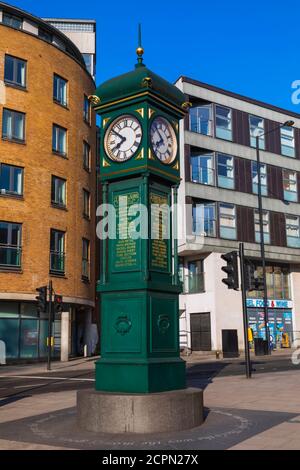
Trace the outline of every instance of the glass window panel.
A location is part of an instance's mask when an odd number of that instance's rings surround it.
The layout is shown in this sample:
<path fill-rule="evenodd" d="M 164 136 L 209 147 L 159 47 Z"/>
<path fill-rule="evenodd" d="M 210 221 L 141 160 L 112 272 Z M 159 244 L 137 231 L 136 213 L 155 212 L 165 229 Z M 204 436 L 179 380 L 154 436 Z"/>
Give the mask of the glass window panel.
<path fill-rule="evenodd" d="M 65 269 L 65 233 L 57 230 L 51 229 L 50 238 L 50 270 L 63 274 Z"/>
<path fill-rule="evenodd" d="M 66 130 L 63 128 L 56 125 L 53 125 L 52 145 L 53 151 L 58 153 L 61 155 L 65 156 L 66 154 Z"/>
<path fill-rule="evenodd" d="M 217 155 L 218 175 L 218 186 L 221 187 L 229 189 L 234 189 L 234 161 L 233 157 L 228 155 L 223 154 L 219 154 Z"/>
<path fill-rule="evenodd" d="M 53 90 L 53 97 L 55 101 L 63 105 L 63 106 L 67 106 L 67 81 L 57 75 L 54 75 Z"/>
<path fill-rule="evenodd" d="M 84 96 L 84 108 L 83 115 L 84 119 L 88 124 L 90 121 L 90 103 L 87 96 Z"/>
<path fill-rule="evenodd" d="M 232 204 L 219 203 L 219 214 L 220 236 L 221 238 L 232 239 L 236 239 L 237 236 L 236 231 L 236 215 L 235 206 Z"/>
<path fill-rule="evenodd" d="M 3 110 L 2 137 L 11 140 L 24 141 L 24 136 L 25 114 L 15 111 L 4 109 Z"/>
<path fill-rule="evenodd" d="M 202 105 L 194 107 L 190 109 L 190 131 L 206 135 L 212 135 L 212 107 L 211 103 L 206 105 Z"/>
<path fill-rule="evenodd" d="M 38 321 L 31 319 L 22 319 L 20 326 L 20 354 L 22 358 L 38 358 Z"/>
<path fill-rule="evenodd" d="M 208 203 L 203 203 L 195 204 L 192 209 L 193 225 L 193 233 L 200 235 L 211 237 L 216 237 L 216 207 L 215 203 L 206 202 Z"/>
<path fill-rule="evenodd" d="M 90 214 L 90 193 L 88 191 L 84 190 L 83 191 L 83 214 L 84 216 L 89 218 Z"/>
<path fill-rule="evenodd" d="M 86 170 L 90 170 L 90 147 L 88 143 L 84 141 L 83 144 L 83 166 Z"/>
<path fill-rule="evenodd" d="M 17 167 L 11 165 L 1 164 L 0 167 L 0 192 L 3 194 L 11 194 L 22 195 L 23 168 Z"/>
<path fill-rule="evenodd" d="M 286 225 L 287 245 L 290 247 L 300 248 L 300 228 L 299 224 L 300 218 L 296 216 L 286 216 Z"/>
<path fill-rule="evenodd" d="M 52 192 L 51 197 L 52 203 L 63 206 L 67 205 L 66 204 L 66 181 L 63 179 L 59 178 L 55 176 L 52 176 Z"/>
<path fill-rule="evenodd" d="M 265 139 L 264 132 L 264 119 L 256 116 L 249 115 L 250 140 L 250 144 L 252 147 L 256 147 L 256 137 L 259 136 L 259 148 L 263 150 L 265 149 Z"/>
<path fill-rule="evenodd" d="M 266 164 L 261 163 L 260 166 L 261 193 L 263 196 L 267 196 L 268 194 L 267 175 L 267 171 Z M 252 191 L 254 194 L 258 194 L 258 171 L 257 162 L 252 161 Z"/>
<path fill-rule="evenodd" d="M 5 13 L 3 13 L 3 20 L 2 18 L 3 23 L 9 26 L 13 27 L 17 29 L 21 29 L 22 27 L 22 19 L 15 16 L 10 15 Z"/>
<path fill-rule="evenodd" d="M 0 323 L 0 339 L 5 342 L 6 350 L 6 357 L 9 359 L 15 359 L 19 357 L 19 325 L 20 321 L 19 319 L 5 318 L 1 318 Z"/>
<path fill-rule="evenodd" d="M 264 242 L 267 244 L 271 243 L 270 242 L 270 237 L 269 218 L 269 214 L 267 211 L 263 211 L 263 224 Z M 255 224 L 255 237 L 256 243 L 260 243 L 261 238 L 260 235 L 260 224 L 259 213 L 257 210 L 254 212 Z"/>
<path fill-rule="evenodd" d="M 216 137 L 221 138 L 227 140 L 232 140 L 232 116 L 231 109 L 216 105 Z"/>
<path fill-rule="evenodd" d="M 287 126 L 285 127 L 281 127 L 280 129 L 281 143 L 281 154 L 289 157 L 295 157 L 295 146 L 294 131 L 293 127 L 289 127 Z"/>
<path fill-rule="evenodd" d="M 288 201 L 296 202 L 298 201 L 297 180 L 297 174 L 295 171 L 287 170 L 283 169 L 283 181 L 284 195 L 284 199 Z"/>
<path fill-rule="evenodd" d="M 202 155 L 191 156 L 192 180 L 194 182 L 209 185 L 214 185 L 214 158 L 213 154 L 200 154 Z"/>

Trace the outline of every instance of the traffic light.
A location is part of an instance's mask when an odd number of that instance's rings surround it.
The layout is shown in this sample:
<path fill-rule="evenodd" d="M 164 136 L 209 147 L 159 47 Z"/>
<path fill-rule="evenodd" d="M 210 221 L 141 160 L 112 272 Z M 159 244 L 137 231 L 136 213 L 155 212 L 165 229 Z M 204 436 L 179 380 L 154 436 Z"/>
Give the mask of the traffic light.
<path fill-rule="evenodd" d="M 235 251 L 233 251 L 228 253 L 221 255 L 221 258 L 227 262 L 227 265 L 222 267 L 221 269 L 227 274 L 227 278 L 222 279 L 222 282 L 227 285 L 228 288 L 231 289 L 238 290 L 239 288 L 238 262 L 238 253 Z"/>
<path fill-rule="evenodd" d="M 37 303 L 38 301 L 37 308 L 38 312 L 46 312 L 47 302 L 47 286 L 43 286 L 36 288 L 36 290 L 38 292 L 38 296 L 36 296 L 36 297 Z"/>
<path fill-rule="evenodd" d="M 61 313 L 63 310 L 63 297 L 61 295 L 55 294 L 54 299 L 54 312 L 57 313 Z"/>
<path fill-rule="evenodd" d="M 254 264 L 249 260 L 245 260 L 245 286 L 246 290 L 250 292 L 253 291 L 260 291 L 264 290 L 264 283 L 263 279 L 258 276 L 258 273 Z"/>

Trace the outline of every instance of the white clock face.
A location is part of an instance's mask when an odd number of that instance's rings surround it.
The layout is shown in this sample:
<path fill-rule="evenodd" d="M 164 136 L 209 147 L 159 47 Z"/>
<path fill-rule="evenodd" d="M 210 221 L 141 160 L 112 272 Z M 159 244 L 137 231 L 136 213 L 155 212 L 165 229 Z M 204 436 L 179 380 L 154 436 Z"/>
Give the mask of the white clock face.
<path fill-rule="evenodd" d="M 120 162 L 126 161 L 134 155 L 138 149 L 142 139 L 142 129 L 138 119 L 130 115 L 124 115 L 113 121 L 106 132 L 104 142 L 105 150 L 110 159 Z"/>
<path fill-rule="evenodd" d="M 177 140 L 175 132 L 173 128 L 169 122 L 165 118 L 161 117 L 156 117 L 151 124 L 150 135 L 151 142 L 154 153 L 158 159 L 162 162 L 166 164 L 173 162 L 176 157 L 177 153 Z"/>

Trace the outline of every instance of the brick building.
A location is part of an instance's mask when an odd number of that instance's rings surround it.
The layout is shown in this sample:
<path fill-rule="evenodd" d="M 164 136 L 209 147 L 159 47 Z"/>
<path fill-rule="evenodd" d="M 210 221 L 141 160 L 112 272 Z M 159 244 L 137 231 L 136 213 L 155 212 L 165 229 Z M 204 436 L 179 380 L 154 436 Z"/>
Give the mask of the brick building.
<path fill-rule="evenodd" d="M 79 49 L 61 32 L 44 21 L 16 8 L 0 3 L 0 127 L 1 131 L 0 150 L 0 339 L 6 343 L 7 357 L 13 359 L 43 358 L 46 353 L 47 318 L 43 313 L 38 317 L 35 303 L 36 289 L 52 280 L 55 291 L 64 297 L 64 312 L 54 321 L 55 354 L 67 359 L 69 355 L 82 352 L 82 346 L 92 328 L 92 313 L 95 303 L 94 259 L 89 255 L 95 250 L 95 169 L 96 133 L 95 118 L 90 108 L 88 97 L 96 87 Z"/>

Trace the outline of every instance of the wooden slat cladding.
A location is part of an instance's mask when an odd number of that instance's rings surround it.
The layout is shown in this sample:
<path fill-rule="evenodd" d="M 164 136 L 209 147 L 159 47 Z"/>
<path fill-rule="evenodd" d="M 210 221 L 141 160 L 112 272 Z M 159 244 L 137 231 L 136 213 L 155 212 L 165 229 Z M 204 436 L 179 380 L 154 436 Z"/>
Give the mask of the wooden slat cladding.
<path fill-rule="evenodd" d="M 184 163 L 185 177 L 185 181 L 191 181 L 191 160 L 190 156 L 191 154 L 191 150 L 190 145 L 186 144 L 184 146 Z"/>
<path fill-rule="evenodd" d="M 235 190 L 241 192 L 252 193 L 252 175 L 251 162 L 252 161 L 236 157 L 235 157 L 234 161 L 235 181 Z"/>
<path fill-rule="evenodd" d="M 267 165 L 267 174 L 268 192 L 268 196 L 271 198 L 275 198 L 283 200 L 284 196 L 283 187 L 283 182 L 282 169 L 283 168 L 270 165 Z"/>
<path fill-rule="evenodd" d="M 271 245 L 284 247 L 287 243 L 286 236 L 285 215 L 283 213 L 275 212 L 269 212 L 270 224 L 270 237 Z"/>
<path fill-rule="evenodd" d="M 265 119 L 265 132 L 269 132 L 270 133 L 265 136 L 266 150 L 267 151 L 277 154 L 281 154 L 280 133 L 280 129 L 279 131 L 278 126 L 281 124 L 274 121 L 269 120 Z M 274 128 L 278 127 L 275 131 L 271 132 Z"/>
<path fill-rule="evenodd" d="M 237 224 L 237 236 L 239 241 L 253 243 L 255 242 L 255 238 L 254 215 L 254 209 L 250 207 L 240 206 L 236 206 Z"/>
<path fill-rule="evenodd" d="M 232 110 L 233 132 L 233 141 L 236 143 L 247 146 L 250 146 L 250 142 L 249 121 L 249 117 L 248 113 L 239 110 L 233 109 Z"/>
<path fill-rule="evenodd" d="M 300 159 L 300 129 L 298 128 L 294 128 L 295 144 L 295 150 L 296 158 L 299 159 Z"/>

